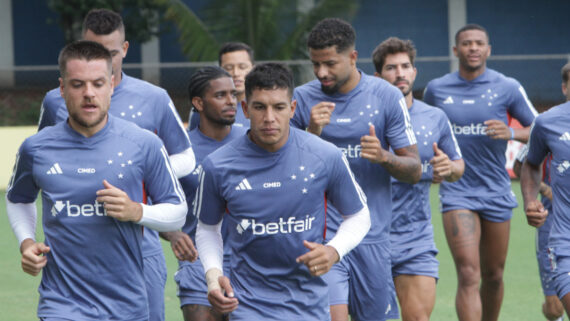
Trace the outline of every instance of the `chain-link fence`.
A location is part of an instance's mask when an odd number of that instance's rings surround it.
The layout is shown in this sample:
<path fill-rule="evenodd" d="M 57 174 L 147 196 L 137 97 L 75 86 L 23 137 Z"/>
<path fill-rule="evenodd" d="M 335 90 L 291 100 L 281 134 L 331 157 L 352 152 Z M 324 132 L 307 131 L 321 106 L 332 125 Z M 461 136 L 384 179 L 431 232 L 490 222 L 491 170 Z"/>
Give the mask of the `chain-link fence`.
<path fill-rule="evenodd" d="M 57 66 L 18 66 L 11 69 L 0 70 L 0 125 L 32 125 L 37 123 L 41 102 L 45 93 L 59 85 L 58 79 L 59 75 Z M 525 88 L 531 101 L 535 104 L 538 110 L 560 103 L 564 100 L 560 88 L 561 81 L 560 72 L 561 67 L 570 60 L 570 54 L 561 54 L 557 55 L 526 55 L 490 56 L 488 66 L 518 80 Z M 195 70 L 204 66 L 217 64 L 214 62 L 189 63 L 131 64 L 123 65 L 124 72 L 131 76 L 146 79 L 166 89 L 171 96 L 182 118 L 187 119 L 190 107 L 187 95 L 188 80 Z M 428 81 L 449 72 L 451 64 L 454 60 L 446 56 L 438 57 L 417 57 L 416 62 L 418 73 L 414 87 L 414 94 L 417 98 L 421 98 L 423 90 Z M 310 60 L 281 61 L 290 66 L 295 75 L 295 81 L 298 86 L 314 78 Z M 374 73 L 374 67 L 370 58 L 359 59 L 358 66 L 365 72 L 370 74 Z"/>

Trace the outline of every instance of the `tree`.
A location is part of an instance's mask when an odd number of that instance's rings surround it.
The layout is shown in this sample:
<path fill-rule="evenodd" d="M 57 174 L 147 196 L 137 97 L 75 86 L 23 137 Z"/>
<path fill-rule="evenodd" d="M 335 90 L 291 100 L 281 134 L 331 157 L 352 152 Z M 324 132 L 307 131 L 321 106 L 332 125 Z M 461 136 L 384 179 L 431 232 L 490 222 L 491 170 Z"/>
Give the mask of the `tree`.
<path fill-rule="evenodd" d="M 174 22 L 180 31 L 179 41 L 183 52 L 190 61 L 208 61 L 217 60 L 217 54 L 220 44 L 227 41 L 242 41 L 254 48 L 256 59 L 264 60 L 307 58 L 305 38 L 309 30 L 320 20 L 327 17 L 338 17 L 350 20 L 356 12 L 358 5 L 356 1 L 336 0 L 318 0 L 307 12 L 301 12 L 296 1 L 262 0 L 213 0 L 201 11 L 203 19 L 199 18 L 182 0 L 157 0 L 168 7 L 165 14 L 165 18 Z"/>
<path fill-rule="evenodd" d="M 163 19 L 162 13 L 166 8 L 163 4 L 155 0 L 48 0 L 47 3 L 50 9 L 59 14 L 58 22 L 65 34 L 65 39 L 67 43 L 80 39 L 83 19 L 89 11 L 94 8 L 106 8 L 121 14 L 125 25 L 126 39 L 132 40 L 143 43 L 151 39 L 151 37 L 159 34 L 159 26 Z"/>

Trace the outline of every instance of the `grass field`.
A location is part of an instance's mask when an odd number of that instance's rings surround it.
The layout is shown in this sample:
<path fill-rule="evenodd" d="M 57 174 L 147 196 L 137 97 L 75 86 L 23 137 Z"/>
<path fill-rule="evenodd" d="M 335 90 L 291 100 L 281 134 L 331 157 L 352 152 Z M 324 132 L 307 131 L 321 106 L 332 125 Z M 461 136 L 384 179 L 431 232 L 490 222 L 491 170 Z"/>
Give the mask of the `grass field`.
<path fill-rule="evenodd" d="M 543 299 L 539 281 L 534 251 L 534 240 L 535 230 L 527 225 L 522 211 L 520 207 L 515 210 L 512 221 L 510 242 L 505 274 L 505 295 L 500 320 L 534 321 L 539 320 L 545 320 L 541 313 L 541 306 Z M 37 289 L 40 277 L 33 277 L 23 272 L 20 267 L 20 256 L 16 240 L 11 230 L 5 213 L 4 194 L 0 195 L 0 259 L 0 305 L 1 309 L 0 320 L 21 321 L 35 320 L 38 297 Z M 456 276 L 451 256 L 445 240 L 441 222 L 441 216 L 438 210 L 437 187 L 432 189 L 431 197 L 435 229 L 436 243 L 440 251 L 438 258 L 440 262 L 440 279 L 437 286 L 437 300 L 431 320 L 456 320 L 454 304 L 456 285 Z M 176 270 L 177 264 L 168 244 L 163 242 L 166 255 L 169 274 L 166 290 L 166 321 L 182 320 L 178 299 L 175 293 L 175 284 L 173 280 L 173 274 Z M 513 182 L 513 188 L 521 205 L 519 182 Z M 39 240 L 44 239 L 38 235 Z"/>

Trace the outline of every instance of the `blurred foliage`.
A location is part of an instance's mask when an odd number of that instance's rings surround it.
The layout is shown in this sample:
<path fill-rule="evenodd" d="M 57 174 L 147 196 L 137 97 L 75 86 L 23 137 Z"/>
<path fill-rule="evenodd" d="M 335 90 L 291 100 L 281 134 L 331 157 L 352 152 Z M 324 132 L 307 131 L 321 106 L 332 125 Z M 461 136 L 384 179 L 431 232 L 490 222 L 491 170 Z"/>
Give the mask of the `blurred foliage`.
<path fill-rule="evenodd" d="M 325 0 L 315 1 L 306 11 L 298 8 L 299 1 L 257 0 L 213 0 L 200 10 L 200 17 L 181 0 L 156 0 L 167 7 L 165 18 L 174 22 L 180 31 L 179 40 L 184 54 L 191 61 L 208 61 L 217 60 L 217 53 L 221 43 L 232 41 L 240 41 L 246 43 L 252 47 L 255 53 L 256 60 L 269 60 L 307 58 L 306 37 L 311 28 L 319 21 L 327 17 L 338 17 L 350 21 L 358 9 L 358 1 L 334 0 Z"/>
<path fill-rule="evenodd" d="M 59 14 L 58 23 L 64 32 L 66 41 L 68 43 L 81 38 L 81 31 L 83 19 L 90 10 L 96 8 L 106 8 L 121 14 L 125 25 L 126 39 L 142 43 L 147 42 L 153 36 L 158 35 L 160 31 L 159 27 L 163 21 L 163 13 L 166 8 L 160 1 L 154 0 L 47 0 L 48 7 L 53 11 Z"/>
<path fill-rule="evenodd" d="M 40 108 L 45 92 L 41 90 L 21 89 L 4 89 L 0 89 L 0 126 L 33 125 L 37 125 L 38 123 Z"/>

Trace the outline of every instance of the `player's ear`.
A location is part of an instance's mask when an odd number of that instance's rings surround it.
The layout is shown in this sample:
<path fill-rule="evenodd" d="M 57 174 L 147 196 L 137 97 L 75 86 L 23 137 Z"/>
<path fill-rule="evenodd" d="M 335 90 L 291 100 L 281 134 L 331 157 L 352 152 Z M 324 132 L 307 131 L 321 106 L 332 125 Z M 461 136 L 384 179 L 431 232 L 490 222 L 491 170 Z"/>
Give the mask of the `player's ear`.
<path fill-rule="evenodd" d="M 59 77 L 58 80 L 59 80 L 60 88 L 60 93 L 63 98 L 64 94 L 64 81 L 62 77 Z"/>
<path fill-rule="evenodd" d="M 122 53 L 122 57 L 125 58 L 127 54 L 129 46 L 129 42 L 125 40 L 122 45 L 123 52 Z"/>
<path fill-rule="evenodd" d="M 297 102 L 296 100 L 292 100 L 291 105 L 291 110 L 290 117 L 291 119 L 294 115 L 296 108 Z"/>
<path fill-rule="evenodd" d="M 241 101 L 241 103 L 242 109 L 244 114 L 247 119 L 250 119 L 250 117 L 248 113 L 248 106 L 246 102 L 247 101 Z"/>
<path fill-rule="evenodd" d="M 197 110 L 201 112 L 202 110 L 203 112 L 203 102 L 202 98 L 198 96 L 194 96 L 193 98 L 192 96 L 191 102 L 194 107 Z"/>
<path fill-rule="evenodd" d="M 353 49 L 350 53 L 349 55 L 351 62 L 351 64 L 356 65 L 357 57 L 358 59 L 358 54 L 357 50 Z"/>
<path fill-rule="evenodd" d="M 457 56 L 458 58 L 458 50 L 457 46 L 454 46 L 453 48 L 453 52 L 456 58 Z"/>

